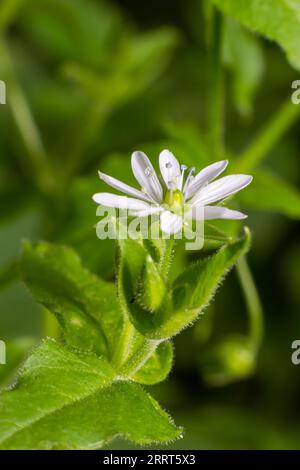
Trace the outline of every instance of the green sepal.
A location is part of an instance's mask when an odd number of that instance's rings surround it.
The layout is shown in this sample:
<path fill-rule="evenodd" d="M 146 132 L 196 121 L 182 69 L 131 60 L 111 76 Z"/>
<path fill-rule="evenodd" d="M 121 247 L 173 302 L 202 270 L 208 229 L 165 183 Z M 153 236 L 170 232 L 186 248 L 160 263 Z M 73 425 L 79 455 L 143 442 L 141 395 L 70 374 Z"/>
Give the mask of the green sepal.
<path fill-rule="evenodd" d="M 166 285 L 160 274 L 158 269 L 158 265 L 154 262 L 151 256 L 148 254 L 146 255 L 138 286 L 137 293 L 136 297 L 139 304 L 140 304 L 144 307 L 151 312 L 155 312 L 160 306 L 162 302 L 166 292 Z"/>

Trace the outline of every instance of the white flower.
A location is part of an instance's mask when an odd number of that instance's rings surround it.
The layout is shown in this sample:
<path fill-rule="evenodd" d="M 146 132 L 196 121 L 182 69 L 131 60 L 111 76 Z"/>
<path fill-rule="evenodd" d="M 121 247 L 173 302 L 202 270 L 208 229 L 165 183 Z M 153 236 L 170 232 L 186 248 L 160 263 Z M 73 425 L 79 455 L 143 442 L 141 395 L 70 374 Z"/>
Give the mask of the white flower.
<path fill-rule="evenodd" d="M 168 150 L 163 150 L 159 156 L 159 167 L 164 184 L 163 187 L 149 159 L 143 152 L 137 151 L 132 154 L 131 164 L 133 173 L 141 188 L 140 190 L 132 187 L 99 171 L 99 177 L 109 185 L 127 195 L 123 196 L 107 193 L 98 193 L 93 196 L 93 200 L 97 203 L 105 206 L 129 210 L 130 215 L 142 217 L 156 213 L 160 213 L 160 225 L 163 232 L 173 234 L 181 230 L 186 218 L 199 219 L 199 217 L 206 219 L 243 219 L 248 217 L 243 213 L 213 204 L 221 201 L 244 188 L 252 181 L 252 176 L 240 174 L 225 176 L 213 182 L 227 167 L 228 160 L 220 161 L 207 166 L 194 176 L 194 168 L 189 169 L 184 165 L 180 165 L 174 155 Z"/>

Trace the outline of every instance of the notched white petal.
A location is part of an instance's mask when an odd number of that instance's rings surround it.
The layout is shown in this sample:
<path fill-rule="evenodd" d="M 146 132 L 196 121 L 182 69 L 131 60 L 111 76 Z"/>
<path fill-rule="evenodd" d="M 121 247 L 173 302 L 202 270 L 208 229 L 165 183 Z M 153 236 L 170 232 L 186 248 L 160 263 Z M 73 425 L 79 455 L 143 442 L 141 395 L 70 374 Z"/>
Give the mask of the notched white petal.
<path fill-rule="evenodd" d="M 148 197 L 141 191 L 126 184 L 119 180 L 115 178 L 98 171 L 99 177 L 102 180 L 110 186 L 126 194 L 131 196 L 136 197 L 145 201 L 150 201 L 152 200 Z"/>
<path fill-rule="evenodd" d="M 241 190 L 251 183 L 253 177 L 249 175 L 238 174 L 226 176 L 214 182 L 209 184 L 205 187 L 196 193 L 194 197 L 189 201 L 192 205 L 200 203 L 203 205 L 207 205 L 221 200 Z"/>
<path fill-rule="evenodd" d="M 185 191 L 185 195 L 186 199 L 188 199 L 194 196 L 198 190 L 200 190 L 205 184 L 209 183 L 220 175 L 226 168 L 228 164 L 228 160 L 224 160 L 222 161 L 216 162 L 202 169 L 190 182 L 187 187 Z"/>
<path fill-rule="evenodd" d="M 107 207 L 112 207 L 120 209 L 145 210 L 150 207 L 147 203 L 137 199 L 125 196 L 121 196 L 109 193 L 97 193 L 93 195 L 93 200 L 97 203 Z"/>
<path fill-rule="evenodd" d="M 247 217 L 247 215 L 239 211 L 229 209 L 224 207 L 216 206 L 205 206 L 204 209 L 204 216 L 205 220 L 220 219 L 240 220 L 248 218 Z"/>
<path fill-rule="evenodd" d="M 173 153 L 165 149 L 160 153 L 159 158 L 159 164 L 161 173 L 166 185 L 168 189 L 175 189 L 179 188 L 180 184 L 181 176 L 181 169 L 180 165 L 178 161 L 173 154 Z"/>
<path fill-rule="evenodd" d="M 147 195 L 154 201 L 158 203 L 162 202 L 163 195 L 163 191 L 157 175 L 149 159 L 146 154 L 140 151 L 135 151 L 132 155 L 131 162 L 132 170 L 135 177 L 138 182 L 144 190 Z"/>

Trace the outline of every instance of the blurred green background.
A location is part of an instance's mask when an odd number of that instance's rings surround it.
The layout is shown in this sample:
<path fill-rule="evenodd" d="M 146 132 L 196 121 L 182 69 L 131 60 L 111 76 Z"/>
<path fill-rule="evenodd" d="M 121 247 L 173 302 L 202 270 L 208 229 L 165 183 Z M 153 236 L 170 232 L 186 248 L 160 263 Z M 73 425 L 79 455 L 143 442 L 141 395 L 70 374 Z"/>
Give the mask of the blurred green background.
<path fill-rule="evenodd" d="M 23 241 L 44 239 L 71 245 L 78 251 L 87 267 L 105 278 L 113 278 L 113 242 L 97 240 L 95 233 L 96 209 L 90 195 L 104 187 L 97 177 L 98 168 L 131 184 L 130 155 L 136 149 L 144 150 L 154 162 L 160 150 L 170 148 L 181 162 L 201 168 L 214 160 L 207 131 L 208 97 L 213 91 L 214 81 L 210 73 L 210 58 L 207 2 L 194 0 L 137 1 L 47 0 L 2 0 L 0 6 L 0 77 L 7 85 L 7 104 L 0 107 L 0 339 L 7 341 L 7 365 L 0 367 L 0 383 L 7 384 L 28 351 L 43 335 L 51 335 L 56 326 L 34 302 L 19 279 L 15 267 Z M 150 388 L 154 395 L 186 431 L 183 439 L 168 447 L 186 449 L 233 449 L 300 448 L 300 368 L 291 363 L 291 341 L 300 337 L 300 197 L 299 126 L 300 106 L 290 104 L 291 84 L 300 74 L 291 67 L 279 47 L 249 32 L 232 19 L 224 18 L 222 53 L 225 98 L 226 148 L 224 155 L 230 159 L 229 172 L 237 171 L 244 154 L 245 172 L 254 173 L 254 184 L 237 199 L 241 208 L 249 214 L 248 224 L 253 232 L 253 243 L 249 261 L 264 310 L 264 336 L 259 353 L 247 368 L 237 334 L 247 334 L 247 309 L 235 270 L 227 278 L 212 304 L 196 325 L 179 336 L 175 342 L 175 365 L 167 382 Z M 238 367 L 235 372 L 217 384 L 212 380 L 213 352 L 226 338 L 230 338 L 229 367 Z M 257 159 L 246 153 L 254 137 L 261 132 L 265 147 Z M 272 120 L 280 123 L 280 115 L 284 121 L 277 139 L 268 139 L 270 133 L 264 131 Z M 219 224 L 219 229 L 232 234 L 240 227 L 230 224 Z M 126 448 L 125 441 L 113 442 L 110 448 Z M 175 271 L 179 269 L 184 255 L 181 250 Z M 189 253 L 189 260 L 197 256 Z"/>

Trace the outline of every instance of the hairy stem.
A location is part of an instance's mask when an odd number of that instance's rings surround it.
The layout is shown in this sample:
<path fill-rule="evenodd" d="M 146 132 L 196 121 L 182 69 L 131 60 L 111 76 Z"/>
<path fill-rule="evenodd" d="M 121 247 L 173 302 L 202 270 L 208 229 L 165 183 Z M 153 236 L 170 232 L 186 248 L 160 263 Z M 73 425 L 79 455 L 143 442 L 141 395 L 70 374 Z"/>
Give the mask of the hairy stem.
<path fill-rule="evenodd" d="M 42 333 L 43 337 L 51 337 L 57 339 L 60 337 L 60 326 L 54 314 L 47 310 L 47 309 L 43 308 L 42 311 Z"/>
<path fill-rule="evenodd" d="M 130 354 L 135 329 L 131 322 L 127 319 L 125 319 L 121 336 L 116 349 L 113 356 L 112 363 L 116 368 L 120 368 L 127 359 Z"/>
<path fill-rule="evenodd" d="M 151 340 L 144 338 L 143 344 L 138 351 L 131 356 L 129 358 L 122 366 L 117 373 L 122 377 L 130 378 L 132 376 L 141 368 L 154 352 L 160 343 L 160 340 Z"/>
<path fill-rule="evenodd" d="M 168 276 L 169 271 L 172 260 L 174 244 L 174 240 L 175 239 L 171 238 L 165 240 L 165 248 L 159 266 L 160 273 L 162 278 L 166 280 Z"/>

